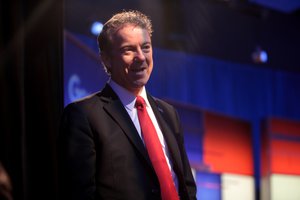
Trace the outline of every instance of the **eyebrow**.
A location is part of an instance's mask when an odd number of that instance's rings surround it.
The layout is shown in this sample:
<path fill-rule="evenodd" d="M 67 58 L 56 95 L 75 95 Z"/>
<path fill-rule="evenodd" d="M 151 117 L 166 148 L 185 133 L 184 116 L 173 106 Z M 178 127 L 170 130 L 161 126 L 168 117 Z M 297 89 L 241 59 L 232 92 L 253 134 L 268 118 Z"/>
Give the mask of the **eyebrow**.
<path fill-rule="evenodd" d="M 153 43 L 149 42 L 145 42 L 141 45 L 150 44 L 151 45 Z"/>
<path fill-rule="evenodd" d="M 134 47 L 136 45 L 126 44 L 125 45 L 120 47 L 119 49 L 121 50 L 125 48 L 132 47 Z M 150 42 L 144 42 L 144 44 L 143 42 L 141 46 L 148 45 L 152 45 L 152 43 Z"/>

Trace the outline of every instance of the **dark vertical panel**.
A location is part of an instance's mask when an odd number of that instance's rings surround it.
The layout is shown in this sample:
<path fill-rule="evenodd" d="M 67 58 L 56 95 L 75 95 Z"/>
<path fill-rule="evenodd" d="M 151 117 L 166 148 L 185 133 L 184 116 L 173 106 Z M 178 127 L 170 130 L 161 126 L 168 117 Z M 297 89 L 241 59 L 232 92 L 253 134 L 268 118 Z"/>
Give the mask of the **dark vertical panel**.
<path fill-rule="evenodd" d="M 55 140 L 58 131 L 60 114 L 62 109 L 62 37 L 63 33 L 62 24 L 62 1 L 57 0 L 53 1 L 49 0 L 31 0 L 24 6 L 24 17 L 26 22 L 25 26 L 26 36 L 24 44 L 24 62 L 25 68 L 24 72 L 25 90 L 25 144 L 26 152 L 25 156 L 26 166 L 26 194 L 25 199 L 31 200 L 36 199 L 51 200 L 56 199 L 55 187 L 56 189 Z"/>
<path fill-rule="evenodd" d="M 0 159 L 7 171 L 12 181 L 14 195 L 14 199 L 21 199 L 23 195 L 23 177 L 22 138 L 24 133 L 23 126 L 24 122 L 23 113 L 24 108 L 23 103 L 23 80 L 22 76 L 23 66 L 22 59 L 23 61 L 23 39 L 22 22 L 21 1 L 15 1 L 12 3 L 8 1 L 1 1 L 0 4 L 0 70 L 0 89 L 1 93 L 0 104 L 0 125 L 1 129 L 0 134 Z"/>
<path fill-rule="evenodd" d="M 51 200 L 56 199 L 56 175 L 55 140 L 58 130 L 59 120 L 63 105 L 62 72 L 63 16 L 63 1 L 57 0 L 45 0 L 41 1 L 33 0 L 16 0 L 12 1 L 0 1 L 0 89 L 1 93 L 0 104 L 0 159 L 7 170 L 12 180 L 14 200 L 19 199 L 32 200 L 36 199 Z"/>

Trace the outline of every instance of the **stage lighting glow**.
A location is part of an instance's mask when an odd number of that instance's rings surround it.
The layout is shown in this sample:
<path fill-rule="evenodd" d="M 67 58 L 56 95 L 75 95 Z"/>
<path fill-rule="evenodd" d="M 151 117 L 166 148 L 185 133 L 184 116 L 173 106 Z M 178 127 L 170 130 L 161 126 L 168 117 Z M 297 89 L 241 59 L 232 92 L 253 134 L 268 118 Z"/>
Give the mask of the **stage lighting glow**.
<path fill-rule="evenodd" d="M 258 47 L 253 53 L 252 56 L 253 61 L 256 63 L 266 63 L 268 60 L 268 55 L 266 51 L 261 49 L 261 48 Z"/>
<path fill-rule="evenodd" d="M 101 22 L 94 22 L 91 27 L 91 33 L 95 35 L 97 35 L 102 31 L 103 25 Z"/>
<path fill-rule="evenodd" d="M 262 50 L 261 52 L 260 50 L 260 59 L 263 63 L 267 62 L 268 58 L 268 56 L 266 52 L 267 51 Z"/>

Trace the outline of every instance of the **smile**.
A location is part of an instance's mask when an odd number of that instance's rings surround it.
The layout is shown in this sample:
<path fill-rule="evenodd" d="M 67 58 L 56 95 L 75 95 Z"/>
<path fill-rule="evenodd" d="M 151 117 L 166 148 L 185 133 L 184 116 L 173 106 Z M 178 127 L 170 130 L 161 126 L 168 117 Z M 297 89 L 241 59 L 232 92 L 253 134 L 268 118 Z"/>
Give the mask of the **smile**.
<path fill-rule="evenodd" d="M 136 68 L 130 70 L 133 72 L 139 72 L 143 71 L 147 69 L 146 67 L 141 67 L 143 68 Z"/>

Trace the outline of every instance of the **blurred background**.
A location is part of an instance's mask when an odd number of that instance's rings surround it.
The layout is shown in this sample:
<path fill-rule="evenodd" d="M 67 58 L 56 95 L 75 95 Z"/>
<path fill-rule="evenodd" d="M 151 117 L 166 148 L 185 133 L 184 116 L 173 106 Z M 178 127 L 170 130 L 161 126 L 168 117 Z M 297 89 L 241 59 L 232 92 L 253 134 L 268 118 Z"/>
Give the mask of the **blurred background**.
<path fill-rule="evenodd" d="M 300 199 L 300 39 L 300 0 L 154 0 L 150 1 L 142 0 L 107 1 L 101 0 L 70 0 L 58 1 L 16 0 L 12 2 L 1 2 L 1 43 L 0 60 L 1 68 L 0 79 L 2 95 L 1 99 L 0 142 L 0 158 L 3 166 L 10 176 L 13 188 L 12 192 L 15 199 L 56 199 L 56 170 L 55 141 L 57 134 L 60 115 L 64 106 L 77 99 L 100 90 L 108 78 L 102 68 L 99 58 L 96 37 L 102 26 L 113 14 L 122 10 L 137 9 L 149 16 L 152 20 L 154 31 L 152 39 L 154 51 L 154 69 L 147 88 L 154 96 L 164 99 L 176 107 L 180 115 L 185 135 L 185 143 L 198 188 L 197 199 L 212 200 L 296 200 Z"/>

